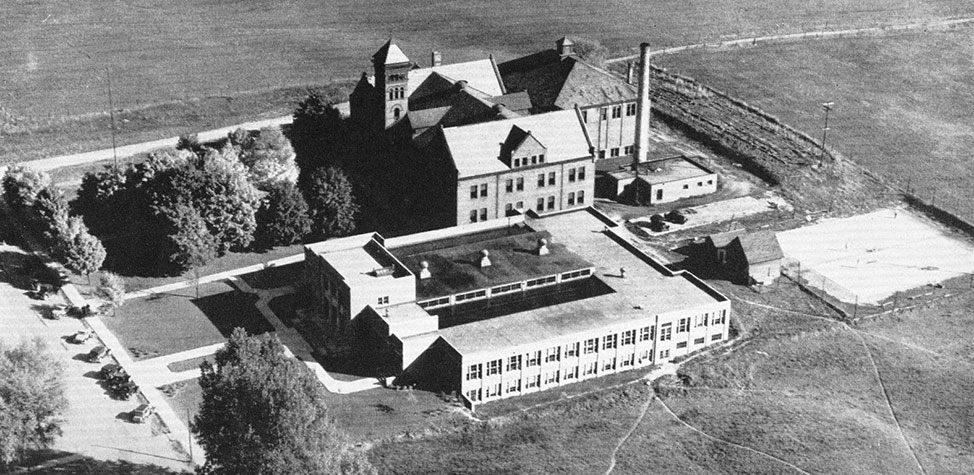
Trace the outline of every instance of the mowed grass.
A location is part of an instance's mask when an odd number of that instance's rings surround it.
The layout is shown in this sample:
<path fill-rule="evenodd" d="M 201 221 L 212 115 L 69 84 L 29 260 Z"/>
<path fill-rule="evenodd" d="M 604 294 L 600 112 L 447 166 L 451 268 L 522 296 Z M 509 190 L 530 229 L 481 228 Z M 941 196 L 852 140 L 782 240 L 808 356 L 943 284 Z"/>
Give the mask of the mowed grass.
<path fill-rule="evenodd" d="M 974 120 L 969 112 L 974 106 L 974 28 L 942 32 L 921 32 L 894 37 L 844 39 L 760 46 L 746 49 L 722 51 L 699 50 L 654 58 L 655 62 L 673 71 L 686 74 L 757 106 L 817 138 L 821 137 L 824 118 L 821 103 L 832 100 L 835 104 L 829 119 L 828 143 L 846 156 L 878 174 L 915 190 L 918 195 L 968 219 L 974 219 L 970 184 L 974 178 L 969 152 L 974 145 Z"/>
<path fill-rule="evenodd" d="M 379 0 L 348 2 L 302 0 L 225 2 L 177 0 L 160 4 L 143 0 L 108 4 L 91 0 L 72 1 L 58 0 L 52 3 L 14 2 L 5 6 L 0 22 L 0 78 L 0 101 L 14 117 L 31 124 L 56 121 L 60 117 L 105 112 L 108 102 L 108 76 L 112 79 L 113 102 L 117 108 L 132 109 L 150 104 L 301 85 L 327 83 L 334 79 L 354 79 L 369 66 L 369 56 L 391 35 L 399 38 L 411 58 L 427 65 L 431 48 L 442 51 L 446 62 L 481 58 L 492 52 L 501 60 L 548 47 L 562 35 L 582 34 L 601 41 L 613 51 L 632 51 L 644 40 L 661 47 L 761 34 L 797 32 L 813 29 L 897 23 L 974 13 L 974 5 L 956 0 L 845 0 L 827 3 L 790 0 L 770 3 L 757 0 L 715 0 L 704 6 L 679 0 L 601 2 L 569 0 L 553 5 L 507 0 L 426 3 Z"/>
<path fill-rule="evenodd" d="M 131 299 L 118 309 L 117 316 L 101 316 L 102 320 L 137 360 L 176 353 L 225 341 L 235 327 L 243 327 L 251 334 L 270 332 L 273 328 L 253 305 L 257 301 L 257 296 L 239 291 L 229 284 L 221 281 L 200 285 L 197 299 L 195 286 L 164 294 L 155 294 L 146 298 Z"/>

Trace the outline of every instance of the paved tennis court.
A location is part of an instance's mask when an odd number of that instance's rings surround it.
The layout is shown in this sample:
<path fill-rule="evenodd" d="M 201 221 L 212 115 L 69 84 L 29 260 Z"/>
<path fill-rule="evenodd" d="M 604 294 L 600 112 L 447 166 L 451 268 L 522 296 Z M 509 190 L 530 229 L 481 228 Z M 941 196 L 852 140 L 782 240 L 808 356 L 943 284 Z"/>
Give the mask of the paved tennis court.
<path fill-rule="evenodd" d="M 898 208 L 888 209 L 849 218 L 823 220 L 819 223 L 779 234 L 778 238 L 785 256 L 800 260 L 803 270 L 812 270 L 824 276 L 858 296 L 860 303 L 876 303 L 896 292 L 943 281 L 949 278 L 974 272 L 974 245 L 949 234 L 928 219 Z M 846 300 L 847 296 L 835 296 Z"/>

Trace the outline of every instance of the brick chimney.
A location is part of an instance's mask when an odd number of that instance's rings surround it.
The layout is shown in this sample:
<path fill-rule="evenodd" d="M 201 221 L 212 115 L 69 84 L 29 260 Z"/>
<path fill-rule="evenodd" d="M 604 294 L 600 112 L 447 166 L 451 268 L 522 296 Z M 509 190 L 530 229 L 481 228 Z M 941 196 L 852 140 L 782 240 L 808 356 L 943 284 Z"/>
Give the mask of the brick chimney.
<path fill-rule="evenodd" d="M 432 51 L 431 54 L 431 66 L 433 67 L 440 66 L 442 63 L 442 57 L 440 52 L 438 51 Z"/>
<path fill-rule="evenodd" d="M 633 62 L 629 61 L 627 64 L 626 80 L 628 84 L 632 85 L 634 83 L 635 67 Z"/>
<path fill-rule="evenodd" d="M 635 152 L 633 156 L 633 169 L 635 169 L 639 163 L 643 163 L 647 161 L 648 146 L 648 135 L 650 122 L 651 104 L 649 96 L 650 50 L 650 46 L 647 42 L 640 45 L 640 55 L 637 112 Z"/>

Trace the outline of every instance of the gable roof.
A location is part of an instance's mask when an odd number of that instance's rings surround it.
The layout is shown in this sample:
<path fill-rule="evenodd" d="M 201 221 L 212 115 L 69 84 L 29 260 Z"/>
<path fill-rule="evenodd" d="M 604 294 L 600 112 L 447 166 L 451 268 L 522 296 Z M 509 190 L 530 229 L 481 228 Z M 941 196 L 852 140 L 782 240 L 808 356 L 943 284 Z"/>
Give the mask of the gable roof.
<path fill-rule="evenodd" d="M 747 231 L 741 228 L 711 235 L 707 238 L 712 244 L 714 247 L 721 248 L 725 247 Z"/>
<path fill-rule="evenodd" d="M 407 97 L 411 97 L 413 93 L 432 73 L 437 73 L 442 76 L 453 79 L 454 81 L 465 80 L 472 87 L 490 96 L 499 96 L 506 93 L 504 85 L 492 58 L 423 68 L 416 68 L 409 71 L 408 76 Z"/>
<path fill-rule="evenodd" d="M 390 64 L 395 64 L 410 63 L 410 60 L 394 42 L 395 41 L 391 38 L 372 56 L 373 60 L 377 63 L 389 65 Z"/>
<path fill-rule="evenodd" d="M 499 159 L 500 145 L 506 141 L 513 125 L 529 132 L 540 142 L 547 145 L 546 162 L 551 163 L 587 157 L 591 157 L 590 150 L 591 145 L 576 112 L 572 109 L 516 118 L 442 129 L 444 153 L 452 159 L 460 179 L 475 176 L 506 171 L 510 168 Z"/>
<path fill-rule="evenodd" d="M 759 231 L 752 233 L 744 234 L 738 238 L 746 259 L 749 264 L 756 264 L 776 260 L 783 258 L 783 253 L 775 234 L 770 231 Z"/>
<path fill-rule="evenodd" d="M 573 108 L 576 104 L 582 107 L 590 105 L 637 100 L 637 89 L 632 85 L 603 69 L 587 63 L 574 56 L 561 56 L 556 49 L 549 49 L 500 64 L 498 68 L 505 83 L 509 90 L 528 92 L 534 107 L 539 110 L 566 109 Z"/>

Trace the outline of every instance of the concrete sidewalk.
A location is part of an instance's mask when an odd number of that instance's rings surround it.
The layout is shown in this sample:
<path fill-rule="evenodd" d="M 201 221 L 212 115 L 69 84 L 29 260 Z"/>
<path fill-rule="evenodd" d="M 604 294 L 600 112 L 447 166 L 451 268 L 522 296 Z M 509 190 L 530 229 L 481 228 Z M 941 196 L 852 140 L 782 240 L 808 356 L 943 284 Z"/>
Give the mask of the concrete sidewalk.
<path fill-rule="evenodd" d="M 203 284 L 223 280 L 243 274 L 259 271 L 269 267 L 275 267 L 304 261 L 304 254 L 297 254 L 268 262 L 265 264 L 257 264 L 201 277 L 198 283 Z M 190 279 L 147 289 L 130 292 L 125 295 L 125 300 L 150 296 L 154 294 L 169 292 L 189 287 L 196 284 L 195 279 Z"/>

